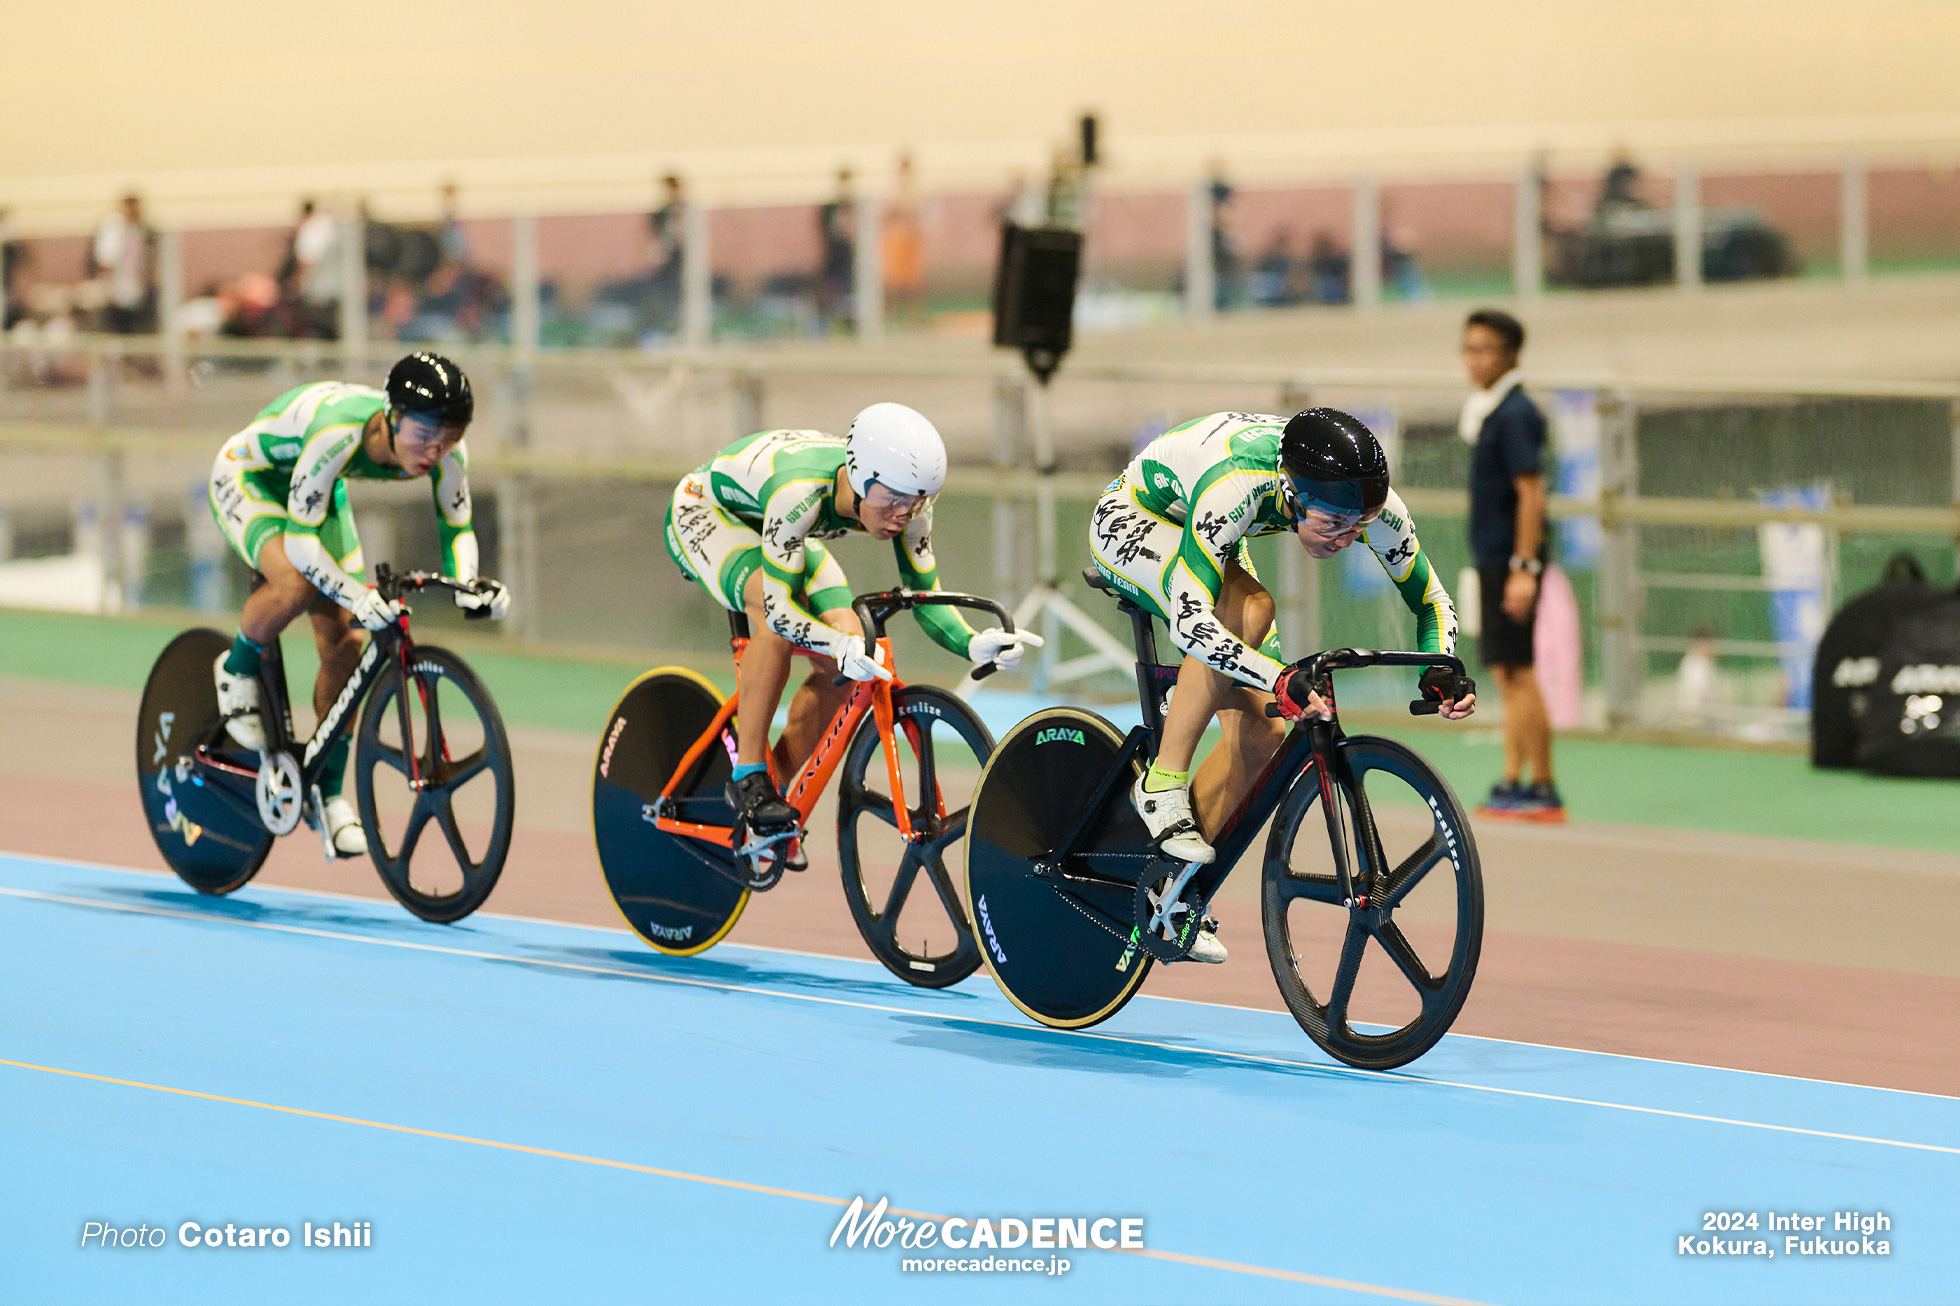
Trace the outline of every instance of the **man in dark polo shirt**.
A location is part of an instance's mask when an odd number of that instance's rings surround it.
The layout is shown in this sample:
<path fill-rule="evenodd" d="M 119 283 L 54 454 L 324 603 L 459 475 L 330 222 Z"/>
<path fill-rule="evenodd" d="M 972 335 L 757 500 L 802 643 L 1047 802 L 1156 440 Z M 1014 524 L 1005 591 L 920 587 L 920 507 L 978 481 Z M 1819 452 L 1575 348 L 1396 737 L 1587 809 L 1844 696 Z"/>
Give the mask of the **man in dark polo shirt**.
<path fill-rule="evenodd" d="M 1478 814 L 1497 819 L 1562 822 L 1566 815 L 1552 778 L 1550 718 L 1535 674 L 1533 649 L 1536 608 L 1547 550 L 1545 475 L 1547 429 L 1543 414 L 1525 392 L 1518 371 L 1525 330 L 1513 316 L 1500 310 L 1486 309 L 1471 313 L 1465 324 L 1462 353 L 1475 392 L 1465 404 L 1459 434 L 1474 443 L 1471 471 L 1469 533 L 1481 587 L 1482 655 L 1500 689 L 1504 710 L 1504 773 Z"/>

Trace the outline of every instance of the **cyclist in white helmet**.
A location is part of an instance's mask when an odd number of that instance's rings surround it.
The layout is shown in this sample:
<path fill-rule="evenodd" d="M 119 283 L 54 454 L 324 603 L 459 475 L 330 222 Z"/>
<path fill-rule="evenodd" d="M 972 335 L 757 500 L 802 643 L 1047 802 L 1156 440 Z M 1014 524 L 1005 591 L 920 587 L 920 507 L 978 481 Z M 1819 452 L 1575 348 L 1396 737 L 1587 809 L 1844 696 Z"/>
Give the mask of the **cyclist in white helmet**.
<path fill-rule="evenodd" d="M 771 430 L 744 437 L 680 481 L 664 525 L 667 548 L 676 565 L 730 611 L 747 612 L 752 638 L 739 663 L 738 757 L 728 795 L 748 832 L 767 835 L 794 828 L 798 814 L 778 793 L 768 771 L 768 732 L 797 647 L 822 655 L 791 701 L 785 730 L 774 748 L 779 772 L 789 776 L 802 764 L 851 688 L 831 684 L 838 672 L 854 680 L 891 679 L 891 671 L 878 663 L 850 606 L 851 588 L 842 570 L 820 541 L 855 531 L 892 542 L 903 585 L 918 590 L 938 588 L 931 538 L 932 502 L 945 482 L 947 458 L 939 433 L 923 415 L 904 405 L 880 402 L 860 411 L 843 439 L 815 430 Z M 934 642 L 972 662 L 1012 668 L 1039 636 L 993 628 L 975 633 L 952 607 L 924 606 L 913 611 Z"/>

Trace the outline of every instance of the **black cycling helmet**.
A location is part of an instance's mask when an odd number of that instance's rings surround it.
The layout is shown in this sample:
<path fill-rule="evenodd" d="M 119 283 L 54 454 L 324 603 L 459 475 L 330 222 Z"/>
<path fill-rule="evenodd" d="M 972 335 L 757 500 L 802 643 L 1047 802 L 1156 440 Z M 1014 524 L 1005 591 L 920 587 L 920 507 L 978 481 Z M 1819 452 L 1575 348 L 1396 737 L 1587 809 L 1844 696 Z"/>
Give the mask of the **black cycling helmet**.
<path fill-rule="evenodd" d="M 1364 521 L 1372 520 L 1380 511 L 1388 494 L 1390 478 L 1385 454 L 1378 440 L 1360 420 L 1345 412 L 1317 406 L 1294 415 L 1285 425 L 1280 442 L 1279 475 L 1289 508 L 1296 518 L 1313 508 L 1338 516 L 1358 516 Z"/>
<path fill-rule="evenodd" d="M 386 390 L 391 408 L 398 414 L 426 415 L 441 425 L 467 426 L 472 419 L 474 408 L 473 393 L 468 378 L 455 363 L 440 355 L 426 351 L 417 351 L 402 358 L 393 366 L 387 379 Z"/>

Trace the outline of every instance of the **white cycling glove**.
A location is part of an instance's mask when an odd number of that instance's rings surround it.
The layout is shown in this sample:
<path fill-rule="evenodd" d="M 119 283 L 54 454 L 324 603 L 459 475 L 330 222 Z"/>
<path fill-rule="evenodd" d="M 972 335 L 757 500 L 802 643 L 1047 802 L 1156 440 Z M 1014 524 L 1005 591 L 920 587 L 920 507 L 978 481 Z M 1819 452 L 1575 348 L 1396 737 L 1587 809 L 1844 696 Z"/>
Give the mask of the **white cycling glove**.
<path fill-rule="evenodd" d="M 875 678 L 890 681 L 893 677 L 893 673 L 878 663 L 869 652 L 861 636 L 849 636 L 837 660 L 841 674 L 853 680 L 867 681 Z"/>
<path fill-rule="evenodd" d="M 371 587 L 363 587 L 355 593 L 349 609 L 356 621 L 371 632 L 385 628 L 394 622 L 404 609 L 401 603 L 383 598 L 377 590 Z"/>
<path fill-rule="evenodd" d="M 479 588 L 475 590 L 458 590 L 453 592 L 455 605 L 466 611 L 488 611 L 489 619 L 501 621 L 507 616 L 510 601 L 508 590 L 500 581 L 480 579 L 473 583 Z"/>
<path fill-rule="evenodd" d="M 970 641 L 968 653 L 969 660 L 978 665 L 991 663 L 1003 670 L 1010 670 L 1019 664 L 1027 647 L 1043 647 L 1044 638 L 1029 631 L 1019 630 L 1010 633 L 996 627 L 975 633 Z"/>

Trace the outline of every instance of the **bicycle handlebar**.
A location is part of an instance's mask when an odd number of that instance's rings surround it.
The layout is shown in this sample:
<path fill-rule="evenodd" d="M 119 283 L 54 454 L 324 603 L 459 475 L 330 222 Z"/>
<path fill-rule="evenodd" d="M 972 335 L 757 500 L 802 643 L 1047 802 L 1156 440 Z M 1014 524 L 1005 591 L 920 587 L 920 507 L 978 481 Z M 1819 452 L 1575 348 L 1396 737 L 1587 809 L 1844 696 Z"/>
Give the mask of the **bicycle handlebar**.
<path fill-rule="evenodd" d="M 1332 671 L 1355 669 L 1371 666 L 1401 666 L 1444 667 L 1460 678 L 1467 678 L 1465 665 L 1460 658 L 1453 655 L 1412 651 L 1384 651 L 1344 648 L 1314 654 L 1293 664 L 1293 668 L 1304 671 L 1315 684 L 1330 679 Z M 1431 715 L 1440 712 L 1440 702 L 1418 698 L 1409 704 L 1410 715 Z M 1276 717 L 1280 715 L 1277 704 L 1268 704 L 1266 716 Z"/>
<path fill-rule="evenodd" d="M 919 591 L 900 588 L 895 590 L 864 593 L 853 598 L 852 609 L 874 642 L 885 634 L 885 623 L 899 612 L 922 606 L 956 606 L 987 612 L 998 618 L 1004 631 L 1011 634 L 1016 630 L 1010 613 L 995 600 L 981 596 L 947 591 Z M 998 669 L 992 662 L 973 671 L 974 680 L 983 679 Z M 851 682 L 849 677 L 839 675 L 832 681 L 837 687 Z"/>
<path fill-rule="evenodd" d="M 375 587 L 382 597 L 391 600 L 398 600 L 407 594 L 426 589 L 443 589 L 461 593 L 482 593 L 483 580 L 471 581 L 459 581 L 439 573 L 419 570 L 396 573 L 387 563 L 378 563 L 375 568 Z M 482 619 L 490 616 L 489 609 L 485 608 L 465 612 L 466 619 Z"/>

